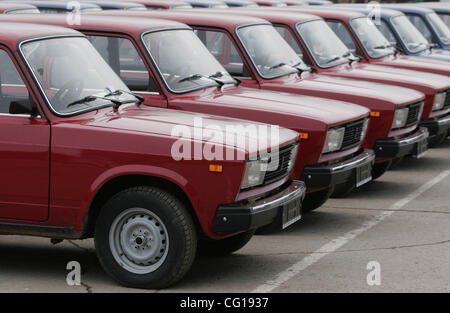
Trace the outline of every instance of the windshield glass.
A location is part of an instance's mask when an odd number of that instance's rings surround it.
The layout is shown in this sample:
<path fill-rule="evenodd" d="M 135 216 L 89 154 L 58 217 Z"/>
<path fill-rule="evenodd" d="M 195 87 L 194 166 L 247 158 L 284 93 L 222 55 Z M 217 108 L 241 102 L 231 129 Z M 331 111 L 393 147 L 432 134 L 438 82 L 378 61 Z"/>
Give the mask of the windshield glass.
<path fill-rule="evenodd" d="M 24 9 L 13 9 L 9 11 L 6 11 L 3 13 L 8 14 L 31 14 L 40 13 L 40 11 L 36 8 L 28 8 Z"/>
<path fill-rule="evenodd" d="M 300 36 L 303 40 L 318 66 L 325 68 L 329 68 L 349 62 L 349 58 L 355 58 L 346 46 L 326 23 L 322 20 L 315 20 L 309 22 L 298 24 L 296 28 Z"/>
<path fill-rule="evenodd" d="M 237 34 L 253 63 L 262 77 L 267 78 L 274 78 L 298 72 L 297 68 L 302 68 L 306 69 L 307 67 L 298 55 L 271 25 L 254 25 L 237 29 Z"/>
<path fill-rule="evenodd" d="M 392 18 L 392 26 L 396 31 L 409 52 L 414 53 L 420 52 L 428 48 L 429 44 L 427 40 L 417 29 L 410 21 L 406 16 L 403 15 Z"/>
<path fill-rule="evenodd" d="M 67 115 L 111 105 L 111 102 L 106 99 L 99 99 L 78 103 L 74 105 L 69 104 L 91 95 L 104 96 L 110 92 L 119 89 L 128 91 L 128 89 L 120 79 L 107 64 L 86 38 L 78 37 L 69 37 L 67 38 L 56 38 L 33 41 L 22 44 L 21 49 L 23 55 L 37 79 L 53 110 L 58 114 Z M 129 95 L 123 97 L 128 99 Z"/>
<path fill-rule="evenodd" d="M 446 26 L 450 28 L 450 13 L 438 13 L 439 16 L 443 21 L 446 25 Z"/>
<path fill-rule="evenodd" d="M 394 53 L 394 51 L 390 43 L 384 36 L 370 19 L 366 17 L 360 17 L 362 18 L 353 19 L 350 23 L 352 28 L 366 51 L 371 58 L 381 58 Z"/>
<path fill-rule="evenodd" d="M 213 86 L 218 86 L 222 83 L 234 83 L 236 82 L 223 67 L 214 57 L 202 43 L 192 30 L 164 30 L 166 31 L 151 32 L 143 36 L 144 43 L 160 72 L 169 89 L 174 92 L 186 92 Z"/>
<path fill-rule="evenodd" d="M 440 39 L 444 44 L 450 44 L 450 30 L 447 26 L 436 13 L 431 13 L 427 15 L 429 21 L 436 33 Z"/>

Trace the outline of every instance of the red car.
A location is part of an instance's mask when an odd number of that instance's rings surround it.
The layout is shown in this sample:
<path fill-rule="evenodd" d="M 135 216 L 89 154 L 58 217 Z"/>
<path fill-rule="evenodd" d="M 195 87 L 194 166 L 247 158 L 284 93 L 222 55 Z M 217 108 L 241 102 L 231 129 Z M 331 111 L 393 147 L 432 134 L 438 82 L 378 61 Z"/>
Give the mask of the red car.
<path fill-rule="evenodd" d="M 197 30 L 197 35 L 216 58 L 234 77 L 242 80 L 242 85 L 254 88 L 341 100 L 365 106 L 372 111 L 372 118 L 364 145 L 368 149 L 375 149 L 378 153 L 372 176 L 377 178 L 387 170 L 392 160 L 410 154 L 423 155 L 426 149 L 427 131 L 417 128 L 423 107 L 424 94 L 413 90 L 354 80 L 336 78 L 310 73 L 308 68 L 271 25 L 268 21 L 251 17 L 243 16 L 216 14 L 211 10 L 190 10 L 185 12 L 163 12 L 151 13 L 150 16 L 171 19 L 188 24 Z M 410 111 L 404 125 L 393 125 L 395 111 L 406 109 Z M 335 196 L 343 196 L 356 186 L 345 184 L 335 188 Z M 143 12 L 134 16 L 149 16 L 148 12 Z M 255 12 L 265 12 L 266 10 L 255 10 Z M 307 176 L 304 181 L 308 184 Z M 233 13 L 241 10 L 232 10 Z"/>
<path fill-rule="evenodd" d="M 150 19 L 138 19 L 139 15 L 121 18 L 117 16 L 82 15 L 82 25 L 71 27 L 78 28 L 88 35 L 93 44 L 133 91 L 143 96 L 147 105 L 233 117 L 238 117 L 278 125 L 300 132 L 303 139 L 299 148 L 299 156 L 294 171 L 294 179 L 306 178 L 307 193 L 303 207 L 307 211 L 318 207 L 328 199 L 336 184 L 362 184 L 370 180 L 370 172 L 374 158 L 373 151 L 362 149 L 369 112 L 366 108 L 352 104 L 313 97 L 266 91 L 240 86 L 208 51 L 189 26 L 180 23 Z M 65 16 L 29 15 L 15 19 L 37 23 L 48 23 L 58 25 L 66 25 Z M 15 20 L 5 16 L 5 20 Z M 141 13 L 157 13 L 151 11 Z"/>
<path fill-rule="evenodd" d="M 266 125 L 227 118 L 139 105 L 144 100 L 131 93 L 119 77 L 106 63 L 84 35 L 78 32 L 60 27 L 20 23 L 0 23 L 1 110 L 0 119 L 2 150 L 0 168 L 2 173 L 0 203 L 0 234 L 13 234 L 41 236 L 57 239 L 80 239 L 94 237 L 98 257 L 105 270 L 123 285 L 135 287 L 163 288 L 180 280 L 189 269 L 195 257 L 197 246 L 206 253 L 225 254 L 237 250 L 250 240 L 255 228 L 271 223 L 279 216 L 285 224 L 298 220 L 305 190 L 304 183 L 290 180 L 295 162 L 299 137 L 297 133 L 287 129 L 279 128 L 279 143 L 241 130 L 250 127 L 260 128 Z M 194 159 L 177 158 L 176 149 L 181 142 L 186 149 L 194 145 Z M 198 158 L 197 148 L 205 152 L 214 150 L 228 157 Z M 267 168 L 268 158 L 279 160 L 278 167 Z M 178 126 L 186 132 L 173 132 Z M 168 26 L 164 21 L 159 26 Z"/>
<path fill-rule="evenodd" d="M 426 95 L 421 125 L 427 128 L 430 134 L 429 145 L 434 146 L 444 141 L 450 120 L 449 116 L 450 110 L 450 77 L 415 71 L 385 66 L 362 63 L 351 53 L 345 45 L 335 34 L 322 18 L 306 14 L 277 10 L 264 15 L 278 30 L 297 53 L 302 56 L 305 61 L 312 66 L 317 73 L 334 77 L 348 78 L 410 88 L 420 91 Z M 243 13 L 251 15 L 256 14 L 256 10 Z M 296 12 L 304 9 L 292 8 Z"/>

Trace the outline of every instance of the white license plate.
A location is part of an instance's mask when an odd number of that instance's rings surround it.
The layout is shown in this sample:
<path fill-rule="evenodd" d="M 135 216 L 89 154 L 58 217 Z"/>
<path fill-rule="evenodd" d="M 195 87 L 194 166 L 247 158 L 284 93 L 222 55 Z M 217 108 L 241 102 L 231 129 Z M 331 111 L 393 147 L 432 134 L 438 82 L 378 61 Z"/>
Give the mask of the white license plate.
<path fill-rule="evenodd" d="M 372 179 L 372 164 L 370 163 L 366 164 L 365 164 L 357 168 L 356 179 L 356 187 L 359 187 L 371 181 Z"/>
<path fill-rule="evenodd" d="M 428 143 L 426 138 L 418 142 L 417 142 L 416 146 L 416 150 L 414 154 L 412 155 L 416 158 L 420 158 L 424 156 L 428 151 Z"/>
<path fill-rule="evenodd" d="M 282 229 L 284 229 L 293 224 L 301 219 L 302 203 L 300 199 L 291 202 L 283 206 L 282 211 Z"/>

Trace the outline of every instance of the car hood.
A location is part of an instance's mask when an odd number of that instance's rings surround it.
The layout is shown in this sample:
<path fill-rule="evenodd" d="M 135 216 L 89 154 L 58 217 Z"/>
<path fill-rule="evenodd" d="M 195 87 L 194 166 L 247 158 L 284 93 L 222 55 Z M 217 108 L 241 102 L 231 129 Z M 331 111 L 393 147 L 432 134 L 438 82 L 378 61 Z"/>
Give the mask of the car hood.
<path fill-rule="evenodd" d="M 417 91 L 411 89 L 366 81 L 324 75 L 308 74 L 302 79 L 297 75 L 293 75 L 283 80 L 283 86 L 287 86 L 292 89 L 296 88 L 308 91 L 320 97 L 325 93 L 329 93 L 340 96 L 347 101 L 355 103 L 369 103 L 374 100 L 379 103 L 381 101 L 399 106 L 414 103 L 424 99 L 424 95 Z"/>
<path fill-rule="evenodd" d="M 418 56 L 428 58 L 436 60 L 445 61 L 450 61 L 450 51 L 446 50 L 438 49 L 433 49 L 432 51 L 426 50 L 416 55 Z"/>
<path fill-rule="evenodd" d="M 198 134 L 202 134 L 203 141 L 216 144 L 223 144 L 224 139 L 228 136 L 235 138 L 233 147 L 238 147 L 239 139 L 244 139 L 246 143 L 246 147 L 259 147 L 259 149 L 268 149 L 277 146 L 270 143 L 271 140 L 258 142 L 258 134 L 242 131 L 242 127 L 246 128 L 255 126 L 259 129 L 260 125 L 269 127 L 271 125 L 255 122 L 205 114 L 143 106 L 138 107 L 134 105 L 125 105 L 120 107 L 117 113 L 107 109 L 102 110 L 85 124 L 89 126 L 114 129 L 124 131 L 151 134 L 158 136 L 165 136 L 177 139 L 183 138 L 188 139 L 192 139 L 194 135 L 194 130 Z M 288 129 L 279 127 L 279 144 L 283 146 L 298 140 L 298 133 Z M 220 136 L 213 136 L 206 133 L 207 130 L 220 132 Z M 253 150 L 246 152 L 253 153 L 257 151 Z M 183 130 L 183 132 L 175 131 L 177 130 Z"/>
<path fill-rule="evenodd" d="M 201 94 L 194 98 L 189 100 L 199 104 L 204 104 L 226 108 L 241 108 L 251 112 L 273 116 L 270 114 L 285 115 L 295 117 L 320 121 L 330 126 L 338 125 L 365 117 L 369 114 L 369 110 L 364 107 L 345 102 L 282 92 L 276 92 L 238 86 L 228 85 L 223 87 L 220 91 L 216 88 L 208 89 Z M 275 119 L 272 123 L 276 124 L 278 123 Z M 253 117 L 249 116 L 250 120 Z"/>
<path fill-rule="evenodd" d="M 436 72 L 442 75 L 450 76 L 450 63 L 445 62 L 437 60 L 427 59 L 422 58 L 414 56 L 399 55 L 397 56 L 389 56 L 375 61 L 377 65 L 381 65 L 392 66 L 421 71 L 430 72 Z"/>
<path fill-rule="evenodd" d="M 380 82 L 394 82 L 404 87 L 413 88 L 427 94 L 433 94 L 450 88 L 450 78 L 440 75 L 396 68 L 385 66 L 359 63 L 357 64 L 340 66 L 336 70 L 330 71 L 330 73 L 339 76 L 350 78 L 362 79 Z"/>

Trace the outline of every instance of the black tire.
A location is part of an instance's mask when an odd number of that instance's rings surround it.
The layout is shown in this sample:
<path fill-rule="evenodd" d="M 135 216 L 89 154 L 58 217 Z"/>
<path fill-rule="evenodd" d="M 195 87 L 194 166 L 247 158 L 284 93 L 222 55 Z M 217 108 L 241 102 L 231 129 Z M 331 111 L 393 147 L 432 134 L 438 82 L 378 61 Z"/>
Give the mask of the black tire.
<path fill-rule="evenodd" d="M 375 180 L 382 176 L 390 167 L 392 162 L 392 160 L 387 161 L 378 163 L 375 163 L 372 170 L 372 180 Z"/>
<path fill-rule="evenodd" d="M 251 230 L 223 239 L 219 240 L 203 239 L 199 239 L 198 244 L 198 253 L 202 255 L 217 256 L 225 256 L 233 253 L 237 251 L 246 245 L 250 241 L 254 234 L 256 230 Z"/>
<path fill-rule="evenodd" d="M 404 159 L 404 157 L 400 157 L 396 158 L 392 160 L 388 170 L 391 170 L 396 168 Z"/>
<path fill-rule="evenodd" d="M 181 201 L 165 190 L 146 186 L 130 188 L 120 192 L 111 198 L 102 208 L 96 221 L 95 236 L 95 245 L 98 258 L 105 271 L 122 285 L 135 288 L 158 289 L 165 288 L 179 281 L 187 272 L 190 268 L 196 255 L 197 239 L 197 234 L 192 218 Z M 117 219 L 124 214 L 136 208 L 142 210 L 160 220 L 167 231 L 167 251 L 158 268 L 148 273 L 136 273 L 125 268 L 124 263 L 119 264 L 113 255 L 114 245 L 109 244 L 110 230 L 117 225 Z M 122 226 L 120 235 L 124 232 L 124 228 L 129 222 L 133 223 L 135 218 L 146 219 L 147 215 L 139 215 L 129 218 Z M 154 237 L 150 236 L 147 242 L 150 248 L 153 243 Z M 127 257 L 123 249 L 120 257 Z M 120 240 L 111 240 L 116 246 Z M 149 216 L 148 221 L 153 219 Z"/>
<path fill-rule="evenodd" d="M 429 148 L 433 148 L 438 146 L 442 144 L 443 144 L 447 137 L 445 133 L 443 134 L 432 137 L 428 139 L 428 146 Z"/>
<path fill-rule="evenodd" d="M 307 193 L 303 202 L 302 207 L 302 212 L 304 213 L 308 213 L 313 211 L 317 209 L 323 205 L 330 197 L 333 193 L 334 192 L 334 188 L 333 187 L 329 187 L 329 188 L 322 190 L 310 193 Z"/>
<path fill-rule="evenodd" d="M 349 182 L 342 183 L 334 186 L 334 190 L 332 194 L 331 193 L 331 198 L 344 198 L 356 189 L 356 185 L 352 182 L 348 181 Z"/>

